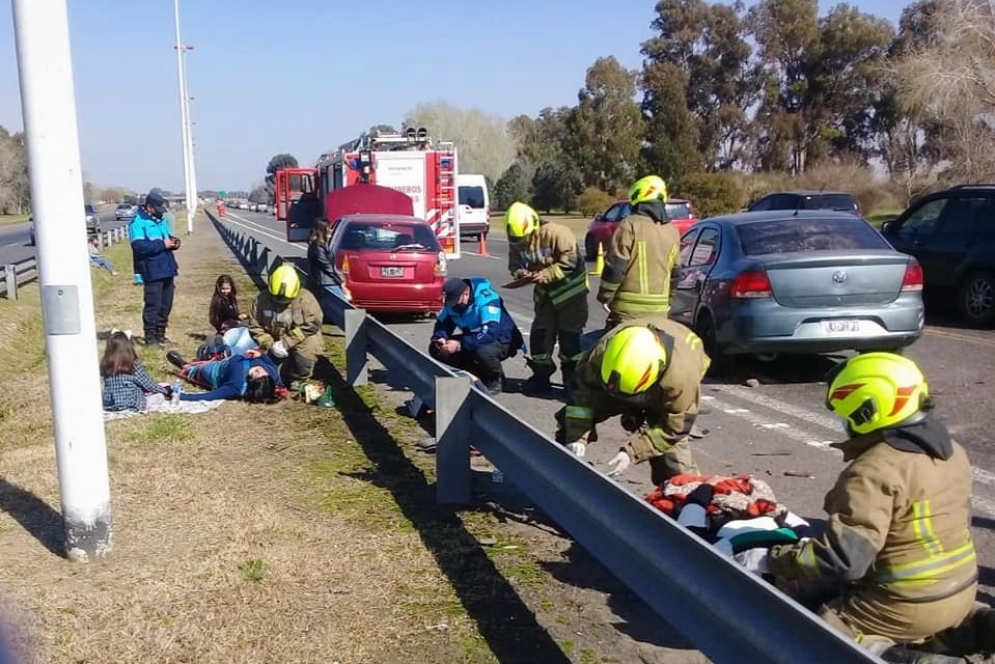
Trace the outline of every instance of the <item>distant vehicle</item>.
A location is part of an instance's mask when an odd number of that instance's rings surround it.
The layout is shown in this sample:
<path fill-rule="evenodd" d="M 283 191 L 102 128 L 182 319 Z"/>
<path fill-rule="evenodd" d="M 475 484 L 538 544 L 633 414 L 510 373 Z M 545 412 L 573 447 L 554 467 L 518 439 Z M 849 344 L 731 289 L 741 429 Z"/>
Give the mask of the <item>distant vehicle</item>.
<path fill-rule="evenodd" d="M 120 203 L 115 210 L 115 219 L 119 221 L 124 220 L 130 220 L 135 216 L 136 212 L 135 206 L 127 203 Z"/>
<path fill-rule="evenodd" d="M 101 230 L 99 217 L 93 205 L 89 204 L 85 204 L 85 221 L 88 234 L 99 234 Z M 35 246 L 36 242 L 36 237 L 35 224 L 32 217 L 30 217 L 29 238 L 29 246 Z"/>
<path fill-rule="evenodd" d="M 923 265 L 926 300 L 954 303 L 962 320 L 972 326 L 985 327 L 995 323 L 995 185 L 962 185 L 920 197 L 900 216 L 882 224 L 882 234 L 898 250 L 913 256 Z"/>
<path fill-rule="evenodd" d="M 796 190 L 769 194 L 748 205 L 747 211 L 804 210 L 829 210 L 849 213 L 860 217 L 859 205 L 853 196 L 843 192 L 829 191 Z"/>
<path fill-rule="evenodd" d="M 354 306 L 370 311 L 427 314 L 437 313 L 442 308 L 442 288 L 447 270 L 447 259 L 434 231 L 425 221 L 414 216 L 379 214 L 352 214 L 336 220 L 331 243 L 335 269 L 340 284 Z"/>
<path fill-rule="evenodd" d="M 459 207 L 457 216 L 459 231 L 462 236 L 470 236 L 478 239 L 482 237 L 486 240 L 490 227 L 490 215 L 489 194 L 485 177 L 478 174 L 458 174 L 457 178 L 458 200 Z"/>
<path fill-rule="evenodd" d="M 742 213 L 702 220 L 682 237 L 680 278 L 672 294 L 671 317 L 691 327 L 700 335 L 712 359 L 734 354 L 756 354 L 769 359 L 780 352 L 818 354 L 846 351 L 897 350 L 914 343 L 923 334 L 924 314 L 922 298 L 923 270 L 916 259 L 893 249 L 880 233 L 859 217 L 845 213 L 803 210 L 790 213 L 783 211 Z"/>
<path fill-rule="evenodd" d="M 595 216 L 590 223 L 585 238 L 585 255 L 588 260 L 594 260 L 597 254 L 600 243 L 606 251 L 612 236 L 620 221 L 632 214 L 632 207 L 628 200 L 622 200 L 614 204 L 603 212 Z M 681 235 L 697 221 L 696 213 L 690 201 L 683 199 L 670 199 L 665 206 L 672 223 Z"/>

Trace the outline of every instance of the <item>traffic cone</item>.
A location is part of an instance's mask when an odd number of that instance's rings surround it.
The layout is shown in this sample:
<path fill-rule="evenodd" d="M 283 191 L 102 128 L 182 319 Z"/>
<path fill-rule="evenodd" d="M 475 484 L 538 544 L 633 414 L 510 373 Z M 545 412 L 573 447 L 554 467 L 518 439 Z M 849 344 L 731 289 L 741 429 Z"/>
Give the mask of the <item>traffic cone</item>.
<path fill-rule="evenodd" d="M 604 266 L 604 253 L 603 244 L 599 242 L 598 246 L 598 250 L 595 263 L 595 266 L 593 270 L 589 272 L 589 275 L 595 276 L 599 276 L 602 274 Z"/>
<path fill-rule="evenodd" d="M 478 235 L 479 242 L 478 255 L 483 256 L 490 256 L 487 250 L 486 241 L 486 234 L 482 233 Z"/>

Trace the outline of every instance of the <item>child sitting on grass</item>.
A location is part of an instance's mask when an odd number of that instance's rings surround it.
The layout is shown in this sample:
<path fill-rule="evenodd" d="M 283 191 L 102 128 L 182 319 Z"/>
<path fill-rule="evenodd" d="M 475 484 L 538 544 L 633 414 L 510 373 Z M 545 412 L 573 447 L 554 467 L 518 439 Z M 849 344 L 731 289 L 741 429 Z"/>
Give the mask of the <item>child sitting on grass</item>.
<path fill-rule="evenodd" d="M 112 264 L 104 257 L 100 253 L 100 241 L 98 235 L 91 235 L 89 239 L 89 253 L 91 266 L 102 268 L 114 275 L 118 274 Z"/>
<path fill-rule="evenodd" d="M 162 395 L 167 398 L 171 397 L 172 389 L 159 384 L 151 378 L 138 358 L 130 334 L 124 331 L 113 330 L 108 338 L 100 365 L 100 372 L 103 379 L 103 410 L 108 411 L 128 411 L 145 412 L 148 408 L 148 395 Z"/>

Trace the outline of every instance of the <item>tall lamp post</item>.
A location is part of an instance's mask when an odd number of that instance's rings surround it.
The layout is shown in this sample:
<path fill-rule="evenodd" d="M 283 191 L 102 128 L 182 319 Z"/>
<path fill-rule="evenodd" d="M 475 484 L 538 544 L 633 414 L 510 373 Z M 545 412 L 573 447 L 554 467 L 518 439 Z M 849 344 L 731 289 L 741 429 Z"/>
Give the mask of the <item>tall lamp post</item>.
<path fill-rule="evenodd" d="M 193 159 L 190 136 L 188 95 L 186 82 L 185 59 L 185 53 L 188 48 L 182 43 L 180 27 L 179 0 L 174 0 L 175 37 L 176 41 L 174 48 L 177 53 L 177 61 L 181 117 L 181 123 L 186 201 L 188 213 L 187 228 L 189 234 L 193 229 L 192 225 L 196 202 L 196 191 L 191 189 L 196 186 L 193 180 Z"/>
<path fill-rule="evenodd" d="M 199 201 L 196 173 L 196 155 L 193 128 L 196 123 L 192 119 L 190 102 L 194 101 L 194 97 L 189 95 L 189 79 L 186 66 L 186 53 L 195 49 L 193 45 L 185 44 L 183 48 L 183 74 L 185 89 L 185 93 L 188 148 L 190 163 L 188 192 L 190 191 L 188 210 L 188 234 L 193 232 L 193 220 Z"/>

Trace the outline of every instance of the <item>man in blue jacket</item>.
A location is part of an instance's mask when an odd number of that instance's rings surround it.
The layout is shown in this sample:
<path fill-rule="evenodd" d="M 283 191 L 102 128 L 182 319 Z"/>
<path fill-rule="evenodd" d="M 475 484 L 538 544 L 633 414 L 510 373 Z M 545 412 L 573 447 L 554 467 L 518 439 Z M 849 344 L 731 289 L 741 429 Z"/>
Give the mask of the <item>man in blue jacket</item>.
<path fill-rule="evenodd" d="M 444 306 L 437 318 L 429 349 L 430 356 L 448 365 L 472 373 L 482 381 L 492 396 L 502 391 L 503 373 L 501 362 L 515 355 L 524 343 L 521 333 L 489 281 L 481 276 L 466 279 L 450 278 L 443 284 Z"/>
<path fill-rule="evenodd" d="M 164 218 L 166 211 L 166 202 L 158 191 L 153 190 L 146 196 L 144 205 L 139 208 L 128 227 L 129 238 L 135 261 L 135 274 L 140 275 L 144 288 L 144 307 L 143 312 L 144 336 L 147 345 L 161 345 L 168 342 L 166 330 L 173 303 L 174 289 L 174 279 L 178 273 L 178 267 L 173 252 L 180 247 L 180 239 L 172 236 Z"/>

